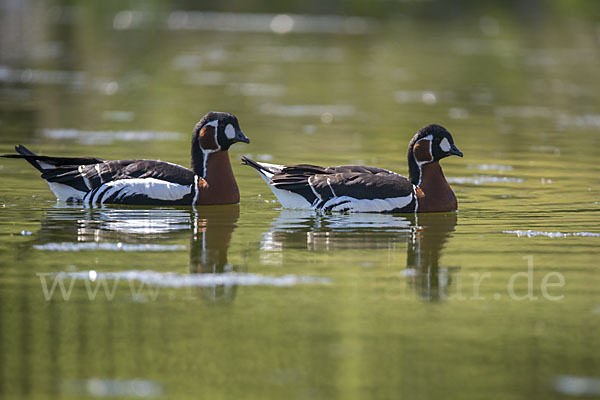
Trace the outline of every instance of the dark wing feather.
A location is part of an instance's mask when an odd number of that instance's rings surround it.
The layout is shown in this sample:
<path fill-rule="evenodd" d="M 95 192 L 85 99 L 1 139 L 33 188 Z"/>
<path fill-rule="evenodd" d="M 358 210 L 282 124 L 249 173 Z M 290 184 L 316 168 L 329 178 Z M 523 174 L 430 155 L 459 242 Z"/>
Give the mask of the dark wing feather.
<path fill-rule="evenodd" d="M 140 178 L 154 178 L 183 185 L 190 185 L 194 183 L 194 173 L 190 170 L 178 165 L 160 161 L 150 160 L 116 160 L 81 166 L 75 165 L 63 165 L 53 169 L 44 171 L 41 177 L 51 182 L 56 182 L 69 185 L 83 191 L 92 190 L 99 187 L 104 183 L 116 180 Z"/>
<path fill-rule="evenodd" d="M 351 165 L 347 166 L 343 166 L 333 167 L 327 168 L 327 170 L 332 173 L 344 173 L 349 172 L 369 174 L 387 173 L 391 173 L 395 175 L 399 175 L 387 170 L 381 168 L 366 166 L 358 166 Z"/>
<path fill-rule="evenodd" d="M 408 179 L 398 174 L 379 168 L 363 166 L 344 166 L 327 168 L 310 165 L 296 165 L 285 167 L 282 172 L 272 177 L 272 183 L 275 188 L 291 191 L 303 195 L 309 202 L 314 203 L 317 199 L 314 193 L 318 194 L 320 199 L 324 202 L 334 197 L 348 196 L 357 199 L 378 199 L 409 196 L 413 193 L 413 186 Z"/>
<path fill-rule="evenodd" d="M 129 163 L 125 169 L 120 171 L 120 173 L 116 179 L 137 178 L 154 178 L 182 185 L 190 185 L 194 183 L 194 174 L 192 170 L 176 164 L 154 160 L 136 160 L 133 162 Z"/>
<path fill-rule="evenodd" d="M 358 199 L 369 199 L 367 200 L 401 197 L 407 196 L 414 192 L 413 186 L 408 179 L 398 174 L 383 170 L 375 173 L 369 172 L 358 172 L 347 170 L 346 171 L 323 175 L 316 175 L 310 180 L 310 184 L 321 197 L 325 201 L 333 197 L 339 197 L 346 196 Z"/>

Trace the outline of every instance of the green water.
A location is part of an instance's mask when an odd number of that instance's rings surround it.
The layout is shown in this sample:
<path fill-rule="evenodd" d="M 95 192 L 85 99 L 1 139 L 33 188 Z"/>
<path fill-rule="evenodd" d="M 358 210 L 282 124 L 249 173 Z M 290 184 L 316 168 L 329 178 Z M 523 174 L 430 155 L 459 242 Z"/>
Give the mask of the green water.
<path fill-rule="evenodd" d="M 600 43 L 597 19 L 569 17 L 526 18 L 522 15 L 476 13 L 444 22 L 402 15 L 345 21 L 333 34 L 309 18 L 307 32 L 271 33 L 270 26 L 246 13 L 219 30 L 198 28 L 199 15 L 170 14 L 179 8 L 145 6 L 137 14 L 79 6 L 36 6 L 22 17 L 34 30 L 25 35 L 17 28 L 2 27 L 15 42 L 3 51 L 0 72 L 0 153 L 8 153 L 19 142 L 42 154 L 112 158 L 155 158 L 188 165 L 191 128 L 207 110 L 234 112 L 252 144 L 235 146 L 229 151 L 242 196 L 240 206 L 199 208 L 76 207 L 58 204 L 37 171 L 21 160 L 0 160 L 0 398 L 92 398 L 331 399 L 446 398 L 549 399 L 582 395 L 600 397 L 600 274 L 600 168 Z M 443 160 L 443 169 L 459 199 L 458 213 L 422 215 L 328 215 L 281 209 L 255 171 L 236 162 L 243 154 L 270 162 L 334 165 L 360 163 L 407 173 L 406 146 L 413 133 L 430 122 L 447 126 L 465 157 Z M 275 29 L 289 29 L 285 17 Z M 337 20 L 325 20 L 329 30 Z"/>

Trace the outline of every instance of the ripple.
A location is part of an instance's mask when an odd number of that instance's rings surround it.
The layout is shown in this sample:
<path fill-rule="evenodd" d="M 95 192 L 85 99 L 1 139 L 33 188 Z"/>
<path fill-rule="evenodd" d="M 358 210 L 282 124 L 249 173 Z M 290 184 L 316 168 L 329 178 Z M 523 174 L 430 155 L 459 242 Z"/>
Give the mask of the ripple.
<path fill-rule="evenodd" d="M 68 87 L 78 91 L 83 90 L 88 90 L 98 92 L 105 95 L 112 95 L 132 85 L 138 84 L 145 79 L 142 75 L 132 75 L 120 83 L 106 77 L 97 77 L 91 76 L 83 71 L 53 70 L 28 68 L 24 69 L 13 68 L 5 65 L 0 65 L 0 83 L 31 85 L 60 85 Z"/>
<path fill-rule="evenodd" d="M 269 63 L 336 63 L 343 62 L 346 57 L 346 54 L 343 48 L 332 46 L 308 46 L 286 45 L 271 45 L 267 46 L 264 45 L 260 46 L 249 46 L 243 49 L 243 60 L 251 60 L 256 62 Z"/>
<path fill-rule="evenodd" d="M 465 184 L 471 184 L 480 185 L 488 183 L 522 183 L 525 181 L 520 178 L 503 177 L 487 176 L 476 176 L 472 177 L 459 177 L 447 178 L 448 183 Z"/>
<path fill-rule="evenodd" d="M 179 245 L 168 245 L 146 244 L 140 244 L 112 243 L 83 242 L 79 243 L 65 242 L 60 243 L 49 243 L 41 245 L 34 245 L 33 248 L 37 250 L 46 251 L 74 252 L 81 251 L 92 251 L 96 250 L 133 252 L 140 251 L 176 251 L 185 250 L 187 246 Z"/>
<path fill-rule="evenodd" d="M 526 119 L 547 118 L 552 118 L 556 116 L 556 111 L 548 107 L 540 106 L 499 106 L 494 109 L 496 117 L 500 120 L 507 118 L 522 118 Z"/>
<path fill-rule="evenodd" d="M 422 103 L 430 105 L 436 104 L 440 98 L 440 94 L 432 91 L 417 91 L 404 90 L 395 92 L 394 97 L 395 101 L 401 104 L 410 103 Z M 446 97 L 451 97 L 451 95 L 449 96 L 445 94 Z"/>
<path fill-rule="evenodd" d="M 586 232 L 575 232 L 571 233 L 555 232 L 549 232 L 529 230 L 514 230 L 510 231 L 502 231 L 502 233 L 511 234 L 515 234 L 519 237 L 532 237 L 543 236 L 553 238 L 576 237 L 600 237 L 600 233 Z"/>
<path fill-rule="evenodd" d="M 556 391 L 567 395 L 576 396 L 591 395 L 593 396 L 600 395 L 600 378 L 594 377 L 573 376 L 565 375 L 560 375 L 555 378 L 554 387 Z"/>
<path fill-rule="evenodd" d="M 164 396 L 164 388 L 162 384 L 154 381 L 141 379 L 133 379 L 129 380 L 117 379 L 89 378 L 91 379 L 66 379 L 60 382 L 61 393 L 79 396 L 104 397 L 111 397 L 152 398 Z"/>
<path fill-rule="evenodd" d="M 575 115 L 575 116 L 564 114 L 560 114 L 557 118 L 558 123 L 559 127 L 564 128 L 570 128 L 589 129 L 600 130 L 600 114 L 595 114 Z"/>
<path fill-rule="evenodd" d="M 280 116 L 281 117 L 295 117 L 318 116 L 322 116 L 325 114 L 331 114 L 340 117 L 346 117 L 354 115 L 356 112 L 356 108 L 352 105 L 342 104 L 320 105 L 306 105 L 302 104 L 296 105 L 281 105 L 268 103 L 261 105 L 260 110 L 263 114 Z"/>
<path fill-rule="evenodd" d="M 485 171 L 506 171 L 513 170 L 513 167 L 509 165 L 495 164 L 469 164 L 468 163 L 467 168 L 471 169 L 475 169 Z"/>
<path fill-rule="evenodd" d="M 182 139 L 183 135 L 177 132 L 136 131 L 90 131 L 74 129 L 44 129 L 41 134 L 48 138 L 59 140 L 76 140 L 78 143 L 86 145 L 105 144 L 110 144 L 116 141 L 139 141 L 143 142 L 154 141 L 169 141 Z"/>
<path fill-rule="evenodd" d="M 8 66 L 0 65 L 0 82 L 7 83 L 40 84 L 38 85 L 82 85 L 86 80 L 86 76 L 84 72 L 77 71 L 57 70 L 29 69 L 14 69 Z"/>
<path fill-rule="evenodd" d="M 100 209 L 90 209 L 74 208 L 70 205 L 57 203 L 54 209 L 49 209 L 43 222 L 43 232 L 57 232 L 76 227 L 78 237 L 70 242 L 74 243 L 83 242 L 132 242 L 129 240 L 125 240 L 111 236 L 110 232 L 117 232 L 123 234 L 145 235 L 138 242 L 149 242 L 147 235 L 158 235 L 188 230 L 193 228 L 192 210 L 162 208 L 142 209 L 120 208 L 116 206 L 106 206 Z M 50 238 L 47 242 L 57 240 Z"/>
<path fill-rule="evenodd" d="M 372 19 L 361 17 L 350 17 L 334 15 L 271 14 L 232 13 L 213 12 L 174 11 L 168 16 L 167 27 L 171 30 L 196 30 L 238 32 L 270 32 L 278 34 L 297 33 L 313 33 L 358 35 L 367 33 L 373 30 L 375 24 Z M 136 23 L 135 27 L 140 26 Z"/>
<path fill-rule="evenodd" d="M 273 97 L 283 95 L 287 90 L 284 85 L 276 84 L 252 83 L 233 83 L 228 85 L 226 89 L 227 93 L 233 95 L 238 94 L 244 96 L 248 96 L 252 97 L 256 96 Z"/>
<path fill-rule="evenodd" d="M 326 214 L 316 213 L 311 210 L 291 210 L 285 209 L 280 212 L 280 215 L 273 220 L 272 225 L 275 230 L 283 231 L 287 231 L 300 228 L 303 229 L 312 229 L 316 227 L 325 229 L 325 233 L 330 233 L 331 231 L 348 232 L 360 231 L 361 230 L 392 232 L 410 232 L 411 223 L 406 217 L 389 214 L 359 213 L 345 214 Z"/>
<path fill-rule="evenodd" d="M 146 209 L 136 210 L 115 208 L 100 211 L 100 214 L 94 218 L 101 221 L 103 229 L 125 233 L 142 234 L 142 235 L 166 233 L 176 231 L 186 230 L 192 228 L 192 221 L 189 212 L 175 209 L 171 210 L 165 209 Z"/>
<path fill-rule="evenodd" d="M 294 275 L 290 274 L 281 276 L 265 276 L 257 274 L 243 273 L 203 274 L 180 274 L 172 272 L 160 272 L 148 270 L 125 270 L 127 271 L 109 272 L 83 271 L 73 272 L 61 272 L 56 274 L 57 278 L 69 278 L 81 280 L 113 280 L 138 281 L 151 286 L 172 288 L 193 287 L 236 286 L 266 286 L 285 287 L 294 286 L 300 284 L 327 284 L 332 281 L 328 278 Z"/>

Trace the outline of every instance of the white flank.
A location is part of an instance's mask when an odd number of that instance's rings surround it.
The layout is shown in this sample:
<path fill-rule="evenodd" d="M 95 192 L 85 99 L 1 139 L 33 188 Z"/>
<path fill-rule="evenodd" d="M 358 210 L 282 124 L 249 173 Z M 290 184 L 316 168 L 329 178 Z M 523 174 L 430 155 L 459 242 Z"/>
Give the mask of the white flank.
<path fill-rule="evenodd" d="M 59 201 L 66 201 L 71 198 L 78 200 L 82 200 L 86 192 L 79 191 L 70 186 L 64 184 L 53 182 L 48 182 L 50 188 L 55 195 Z"/>
<path fill-rule="evenodd" d="M 407 206 L 413 199 L 413 195 L 409 194 L 408 196 L 382 199 L 358 199 L 347 196 L 336 197 L 329 200 L 323 205 L 323 208 L 327 208 L 332 205 L 346 201 L 350 201 L 334 207 L 330 210 L 335 211 L 364 212 L 387 212 Z"/>
<path fill-rule="evenodd" d="M 297 209 L 311 209 L 312 205 L 302 196 L 298 194 L 285 190 L 274 188 L 270 181 L 274 174 L 268 171 L 267 169 L 274 170 L 278 173 L 285 167 L 281 165 L 260 162 L 258 164 L 265 169 L 257 170 L 259 175 L 267 184 L 277 199 L 284 208 Z"/>
<path fill-rule="evenodd" d="M 90 203 L 94 204 L 98 203 L 100 194 L 102 198 L 101 204 L 114 194 L 118 192 L 118 196 L 114 200 L 118 200 L 136 195 L 145 195 L 153 199 L 168 201 L 172 201 L 179 200 L 192 191 L 192 185 L 182 185 L 153 178 L 144 178 L 142 179 L 125 179 L 108 182 L 103 185 L 97 191 Z"/>
<path fill-rule="evenodd" d="M 284 208 L 295 209 L 303 209 L 307 210 L 309 209 L 313 209 L 312 204 L 307 201 L 304 197 L 298 194 L 285 190 L 275 188 L 271 185 L 269 185 L 273 193 Z"/>
<path fill-rule="evenodd" d="M 413 199 L 413 194 L 406 195 L 408 196 L 383 199 L 358 199 L 347 196 L 333 197 L 323 204 L 319 209 L 328 207 L 345 201 L 345 203 L 331 209 L 333 211 L 365 212 L 387 212 L 407 206 Z M 319 201 L 314 204 L 309 203 L 304 197 L 296 193 L 290 191 L 274 188 L 270 182 L 273 174 L 264 169 L 274 170 L 279 173 L 285 166 L 266 163 L 259 164 L 264 168 L 258 171 L 260 176 L 267 184 L 273 193 L 284 208 L 304 210 L 316 210 L 316 205 L 322 202 L 321 197 L 310 183 L 311 177 L 309 179 L 309 186 Z M 328 179 L 328 184 L 333 194 L 335 194 Z M 390 172 L 396 174 L 395 172 L 389 171 Z"/>

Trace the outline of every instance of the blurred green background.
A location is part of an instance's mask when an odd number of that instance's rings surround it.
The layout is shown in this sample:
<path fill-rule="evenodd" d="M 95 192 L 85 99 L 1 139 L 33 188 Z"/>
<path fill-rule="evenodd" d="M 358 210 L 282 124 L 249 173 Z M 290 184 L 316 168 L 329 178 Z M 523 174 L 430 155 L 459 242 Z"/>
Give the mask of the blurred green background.
<path fill-rule="evenodd" d="M 255 398 L 326 399 L 449 398 L 548 399 L 600 395 L 600 305 L 598 269 L 600 212 L 600 3 L 596 1 L 218 1 L 50 1 L 4 0 L 0 2 L 0 153 L 8 153 L 19 142 L 42 154 L 74 156 L 89 155 L 111 159 L 152 158 L 189 165 L 189 144 L 192 126 L 209 110 L 234 112 L 252 144 L 235 146 L 229 151 L 242 196 L 240 207 L 194 208 L 79 207 L 59 205 L 37 171 L 21 160 L 0 160 L 0 398 Z M 406 145 L 416 131 L 431 122 L 447 126 L 465 157 L 443 160 L 443 169 L 459 200 L 459 213 L 432 215 L 329 215 L 282 210 L 254 171 L 236 162 L 243 155 L 275 163 L 368 164 L 407 174 Z M 39 273 L 52 279 L 58 272 L 74 285 L 68 301 L 58 289 L 47 300 Z M 117 288 L 111 298 L 101 289 L 92 301 L 84 283 L 91 272 Z M 541 287 L 546 274 L 561 274 L 565 283 L 548 289 L 559 301 L 543 295 Z M 517 275 L 515 291 L 524 301 L 510 295 L 509 283 Z"/>

